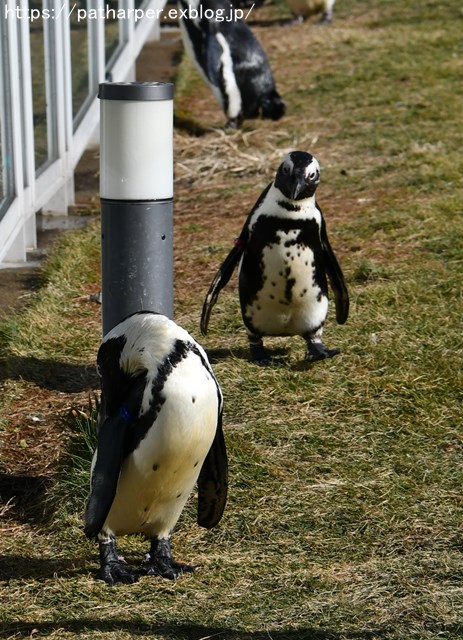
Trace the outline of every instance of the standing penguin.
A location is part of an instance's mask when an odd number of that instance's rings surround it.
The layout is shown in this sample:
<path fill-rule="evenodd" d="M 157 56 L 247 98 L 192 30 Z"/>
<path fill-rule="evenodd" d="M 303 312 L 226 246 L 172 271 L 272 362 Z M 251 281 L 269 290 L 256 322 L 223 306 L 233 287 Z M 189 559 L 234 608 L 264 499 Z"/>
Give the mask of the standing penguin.
<path fill-rule="evenodd" d="M 338 324 L 346 323 L 350 301 L 341 269 L 329 243 L 324 219 L 314 195 L 320 180 L 319 162 L 310 153 L 295 151 L 286 155 L 277 171 L 275 180 L 266 187 L 250 213 L 235 245 L 219 269 L 211 284 L 203 306 L 201 321 L 201 331 L 206 334 L 211 311 L 220 291 L 230 279 L 236 265 L 240 262 L 239 275 L 239 295 L 243 320 L 248 334 L 252 359 L 258 364 L 267 365 L 272 361 L 261 340 L 265 336 L 302 336 L 307 342 L 307 358 L 309 362 L 331 357 L 339 353 L 339 349 L 328 349 L 323 343 L 321 337 L 328 309 L 327 274 L 335 295 L 336 317 Z"/>
<path fill-rule="evenodd" d="M 285 104 L 276 89 L 274 78 L 266 54 L 248 25 L 241 19 L 235 16 L 232 4 L 226 0 L 193 0 L 189 3 L 185 0 L 179 0 L 180 26 L 185 49 L 203 78 L 210 87 L 228 119 L 227 125 L 236 129 L 244 119 L 261 117 L 274 120 L 280 119 L 285 114 Z"/>
<path fill-rule="evenodd" d="M 90 538 L 98 537 L 102 579 L 109 584 L 135 582 L 141 574 L 175 579 L 184 571 L 193 571 L 193 567 L 173 561 L 169 541 L 170 535 L 196 482 L 198 486 L 198 525 L 208 528 L 214 527 L 222 517 L 227 495 L 227 458 L 222 428 L 222 394 L 204 351 L 186 331 L 164 316 L 149 312 L 141 312 L 130 316 L 115 327 L 105 336 L 98 352 L 97 365 L 101 380 L 102 396 L 97 435 L 97 446 L 93 458 L 91 472 L 91 488 L 85 514 L 85 534 Z M 141 533 L 151 539 L 151 548 L 139 572 L 131 569 L 117 553 L 115 535 Z"/>
<path fill-rule="evenodd" d="M 332 22 L 333 18 L 333 8 L 336 0 L 287 0 L 289 7 L 298 20 L 302 21 L 307 18 L 321 13 L 320 23 L 323 24 Z"/>

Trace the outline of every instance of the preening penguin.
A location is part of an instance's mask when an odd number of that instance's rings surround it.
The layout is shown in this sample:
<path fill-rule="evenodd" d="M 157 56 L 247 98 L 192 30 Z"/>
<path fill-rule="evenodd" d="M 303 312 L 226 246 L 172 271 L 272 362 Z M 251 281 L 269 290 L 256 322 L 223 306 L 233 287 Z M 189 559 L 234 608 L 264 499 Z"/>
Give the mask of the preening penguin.
<path fill-rule="evenodd" d="M 285 114 L 285 104 L 276 89 L 274 78 L 265 52 L 248 25 L 236 15 L 236 10 L 231 3 L 224 0 L 179 0 L 180 26 L 185 49 L 205 81 L 210 87 L 228 119 L 228 126 L 236 128 L 245 119 L 261 117 L 274 120 L 280 119 Z"/>
<path fill-rule="evenodd" d="M 104 338 L 98 352 L 97 365 L 101 381 L 101 408 L 97 432 L 97 446 L 92 460 L 90 493 L 85 512 L 85 533 L 89 538 L 98 537 L 102 578 L 109 584 L 136 581 L 141 574 L 175 579 L 184 571 L 193 571 L 192 567 L 173 560 L 168 539 L 196 482 L 198 486 L 198 525 L 208 528 L 214 527 L 222 518 L 227 496 L 227 458 L 222 426 L 222 393 L 204 351 L 186 331 L 164 316 L 149 312 L 141 312 L 130 316 L 111 330 Z M 132 569 L 117 554 L 116 535 L 142 533 L 151 540 L 150 550 L 139 572 Z"/>
<path fill-rule="evenodd" d="M 336 0 L 287 0 L 289 7 L 295 16 L 301 20 L 316 15 L 321 14 L 320 23 L 330 23 L 333 19 L 333 8 Z"/>
<path fill-rule="evenodd" d="M 349 297 L 343 274 L 329 242 L 324 218 L 314 195 L 320 180 L 319 162 L 310 153 L 295 151 L 286 155 L 278 169 L 274 181 L 267 186 L 252 209 L 234 246 L 214 277 L 204 302 L 201 319 L 201 332 L 206 333 L 211 312 L 220 291 L 229 281 L 235 267 L 239 263 L 238 287 L 242 316 L 248 335 L 252 359 L 259 364 L 271 364 L 271 358 L 264 348 L 262 337 L 301 335 L 307 342 L 307 358 L 310 362 L 335 356 L 340 350 L 326 348 L 321 339 L 328 308 L 328 295 L 327 276 L 334 291 L 337 323 L 342 324 L 348 319 Z"/>

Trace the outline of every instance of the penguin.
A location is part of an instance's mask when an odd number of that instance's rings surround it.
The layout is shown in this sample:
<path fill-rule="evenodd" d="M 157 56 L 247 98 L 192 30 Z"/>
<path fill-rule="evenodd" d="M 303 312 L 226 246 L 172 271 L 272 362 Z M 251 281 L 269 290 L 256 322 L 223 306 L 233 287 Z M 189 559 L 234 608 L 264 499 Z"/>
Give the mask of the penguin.
<path fill-rule="evenodd" d="M 101 383 L 101 406 L 97 429 L 97 443 L 91 466 L 90 494 L 86 505 L 84 531 L 88 538 L 98 538 L 101 578 L 108 584 L 136 582 L 141 575 L 154 575 L 174 580 L 183 572 L 192 572 L 194 567 L 175 561 L 171 556 L 170 535 L 196 482 L 198 486 L 198 525 L 211 529 L 220 521 L 226 504 L 228 480 L 227 454 L 222 427 L 223 400 L 221 390 L 202 347 L 183 329 L 163 315 L 143 311 L 129 316 L 106 334 L 100 346 L 97 357 L 97 367 Z M 140 533 L 150 539 L 150 549 L 139 571 L 131 567 L 118 555 L 115 536 Z"/>
<path fill-rule="evenodd" d="M 277 90 L 272 72 L 265 52 L 252 31 L 245 22 L 233 13 L 237 10 L 226 0 L 194 0 L 189 3 L 185 0 L 178 0 L 180 28 L 185 49 L 222 108 L 227 118 L 227 127 L 238 128 L 244 119 L 250 119 L 260 117 L 278 121 L 285 113 L 285 104 Z"/>
<path fill-rule="evenodd" d="M 339 349 L 328 349 L 321 340 L 328 309 L 327 275 L 334 292 L 337 322 L 342 325 L 348 319 L 349 297 L 342 271 L 329 242 L 324 218 L 314 195 L 320 181 L 320 168 L 317 159 L 308 152 L 292 151 L 284 157 L 276 173 L 275 179 L 264 190 L 253 207 L 235 244 L 213 279 L 203 305 L 200 327 L 203 334 L 207 333 L 210 315 L 221 289 L 228 283 L 235 268 L 239 262 L 238 286 L 242 317 L 249 339 L 251 359 L 259 365 L 275 364 L 263 344 L 263 337 L 299 335 L 305 339 L 307 346 L 306 358 L 310 362 L 330 358 L 339 353 Z"/>
<path fill-rule="evenodd" d="M 292 12 L 300 22 L 307 18 L 321 13 L 320 24 L 332 23 L 333 17 L 333 9 L 336 0 L 287 0 L 289 7 Z"/>

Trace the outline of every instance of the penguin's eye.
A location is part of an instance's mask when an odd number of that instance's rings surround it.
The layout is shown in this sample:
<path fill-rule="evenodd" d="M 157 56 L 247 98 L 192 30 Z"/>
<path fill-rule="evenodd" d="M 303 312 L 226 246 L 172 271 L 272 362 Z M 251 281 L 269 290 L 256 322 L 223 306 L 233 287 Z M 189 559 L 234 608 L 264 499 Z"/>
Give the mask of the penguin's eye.
<path fill-rule="evenodd" d="M 283 174 L 285 175 L 289 175 L 290 173 L 290 167 L 287 165 L 283 165 Z"/>

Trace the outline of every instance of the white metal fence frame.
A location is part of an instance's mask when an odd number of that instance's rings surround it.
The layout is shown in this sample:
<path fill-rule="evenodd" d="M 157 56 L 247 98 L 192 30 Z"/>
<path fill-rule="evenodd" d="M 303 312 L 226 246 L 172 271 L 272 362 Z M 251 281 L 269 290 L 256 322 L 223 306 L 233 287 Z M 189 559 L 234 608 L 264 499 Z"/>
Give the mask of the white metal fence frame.
<path fill-rule="evenodd" d="M 0 266 L 25 262 L 29 251 L 37 246 L 36 212 L 42 210 L 48 213 L 66 215 L 68 206 L 74 203 L 74 170 L 85 149 L 93 142 L 97 142 L 99 118 L 98 84 L 109 77 L 113 81 L 130 81 L 135 79 L 135 62 L 145 41 L 159 37 L 160 23 L 155 17 L 164 6 L 166 0 L 117 0 L 116 10 L 119 40 L 113 54 L 105 61 L 105 22 L 108 6 L 104 0 L 42 0 L 41 16 L 48 16 L 43 22 L 44 54 L 45 65 L 44 74 L 46 108 L 48 157 L 40 167 L 36 167 L 35 152 L 33 95 L 31 62 L 30 15 L 32 0 L 2 0 L 0 22 L 0 156 L 1 163 L 0 188 Z M 77 113 L 73 115 L 73 99 L 71 49 L 71 18 L 77 7 L 86 18 L 88 57 L 88 94 Z"/>

